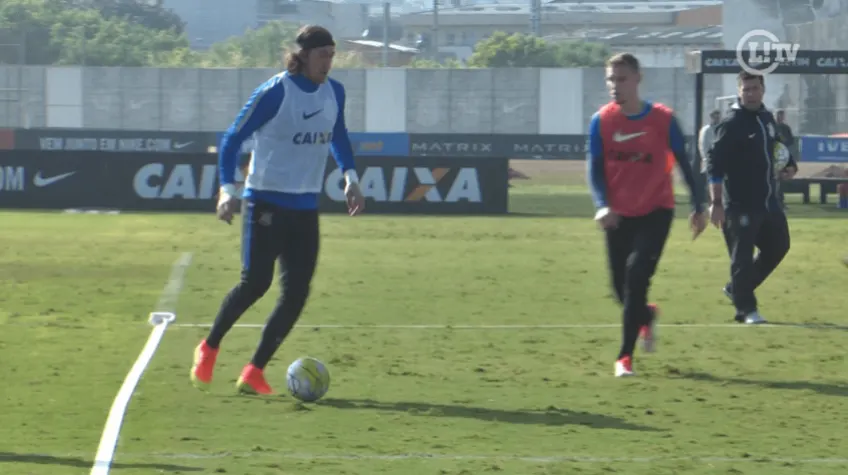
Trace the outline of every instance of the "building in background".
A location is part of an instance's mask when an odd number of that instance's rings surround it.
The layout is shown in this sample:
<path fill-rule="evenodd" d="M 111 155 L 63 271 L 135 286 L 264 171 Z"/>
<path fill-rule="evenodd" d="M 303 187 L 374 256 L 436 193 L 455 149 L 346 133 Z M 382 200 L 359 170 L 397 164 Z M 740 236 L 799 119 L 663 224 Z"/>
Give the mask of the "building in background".
<path fill-rule="evenodd" d="M 688 26 L 660 27 L 643 26 L 639 27 L 584 30 L 575 34 L 553 35 L 543 38 L 551 42 L 566 40 L 581 40 L 608 45 L 612 53 L 627 52 L 637 55 L 642 66 L 648 68 L 684 67 L 686 54 L 691 51 L 700 50 L 721 49 L 723 32 L 721 26 L 697 27 Z"/>
<path fill-rule="evenodd" d="M 357 53 L 367 67 L 379 67 L 383 66 L 383 52 L 384 46 L 382 42 L 373 40 L 343 40 L 344 50 Z M 386 67 L 403 67 L 409 65 L 419 53 L 418 49 L 394 44 L 389 44 L 386 60 Z"/>
<path fill-rule="evenodd" d="M 734 49 L 743 35 L 752 30 L 759 29 L 767 30 L 786 42 L 797 42 L 802 49 L 821 50 L 844 50 L 848 44 L 848 27 L 848 0 L 729 0 L 733 7 L 724 9 L 722 19 L 725 49 Z M 772 75 L 767 80 L 765 103 L 769 108 L 782 108 L 787 110 L 787 121 L 798 134 L 826 134 L 848 130 L 848 79 L 837 75 Z M 724 94 L 735 94 L 736 84 L 733 75 L 723 75 Z"/>
<path fill-rule="evenodd" d="M 540 34 L 544 37 L 551 37 L 583 39 L 592 35 L 613 34 L 626 31 L 631 28 L 678 27 L 707 27 L 721 24 L 721 0 L 659 1 L 636 0 L 611 2 L 566 0 L 542 3 L 539 9 Z M 420 37 L 431 37 L 437 22 L 439 51 L 452 53 L 463 60 L 470 56 L 476 43 L 499 31 L 510 33 L 530 33 L 533 14 L 529 0 L 524 2 L 498 3 L 463 3 L 458 6 L 441 6 L 436 19 L 432 10 L 402 13 L 398 20 L 404 28 L 404 44 L 414 45 Z"/>
<path fill-rule="evenodd" d="M 358 38 L 369 26 L 369 6 L 363 3 L 314 0 L 289 1 L 285 0 L 161 0 L 161 5 L 165 8 L 174 11 L 186 24 L 185 31 L 193 48 L 203 49 L 234 36 L 242 36 L 246 30 L 260 27 L 270 21 L 283 21 L 298 24 L 319 24 L 328 28 L 339 38 Z"/>

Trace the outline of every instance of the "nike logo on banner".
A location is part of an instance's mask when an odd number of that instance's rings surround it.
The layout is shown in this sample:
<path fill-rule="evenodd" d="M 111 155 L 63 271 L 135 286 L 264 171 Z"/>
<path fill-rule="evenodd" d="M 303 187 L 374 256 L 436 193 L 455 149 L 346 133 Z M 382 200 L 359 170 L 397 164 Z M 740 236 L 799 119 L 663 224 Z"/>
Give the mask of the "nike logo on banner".
<path fill-rule="evenodd" d="M 645 135 L 645 132 L 640 132 L 628 134 L 623 134 L 617 131 L 613 136 L 613 140 L 616 142 L 623 142 Z"/>
<path fill-rule="evenodd" d="M 45 187 L 55 183 L 71 176 L 77 172 L 71 172 L 47 178 L 44 178 L 41 171 L 38 171 L 34 177 L 33 182 L 34 186 L 39 187 Z"/>
<path fill-rule="evenodd" d="M 190 141 L 191 142 L 188 142 L 174 143 L 174 149 L 178 149 L 176 150 L 182 149 L 189 146 L 190 145 L 194 143 Z"/>
<path fill-rule="evenodd" d="M 303 119 L 306 120 L 307 120 L 315 116 L 324 110 L 322 109 L 319 110 L 310 114 L 303 113 Z"/>

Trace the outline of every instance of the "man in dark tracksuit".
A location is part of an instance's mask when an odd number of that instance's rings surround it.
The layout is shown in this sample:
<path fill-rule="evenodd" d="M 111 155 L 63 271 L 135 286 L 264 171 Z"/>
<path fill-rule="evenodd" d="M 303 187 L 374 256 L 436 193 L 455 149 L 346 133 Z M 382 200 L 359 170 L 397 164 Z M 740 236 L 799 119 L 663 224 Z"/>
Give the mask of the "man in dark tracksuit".
<path fill-rule="evenodd" d="M 777 170 L 774 161 L 774 149 L 779 139 L 775 118 L 763 105 L 762 100 L 765 89 L 763 76 L 743 72 L 737 77 L 739 98 L 732 111 L 717 127 L 714 143 L 708 154 L 707 163 L 711 197 L 710 218 L 714 225 L 721 226 L 731 259 L 731 281 L 724 289 L 736 308 L 736 321 L 751 324 L 766 323 L 759 312 L 754 291 L 776 268 L 788 252 L 790 245 L 788 223 L 777 194 L 777 174 L 783 179 L 790 179 L 797 171 L 797 165 L 792 157 L 784 168 Z M 753 257 L 755 247 L 759 249 L 758 256 Z"/>

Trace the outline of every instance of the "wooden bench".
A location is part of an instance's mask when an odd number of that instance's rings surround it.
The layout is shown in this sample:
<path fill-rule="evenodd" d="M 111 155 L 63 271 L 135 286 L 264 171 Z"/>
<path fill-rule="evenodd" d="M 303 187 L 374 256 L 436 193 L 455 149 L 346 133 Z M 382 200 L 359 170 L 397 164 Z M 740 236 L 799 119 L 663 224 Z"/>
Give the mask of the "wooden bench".
<path fill-rule="evenodd" d="M 810 185 L 815 184 L 819 185 L 819 202 L 822 204 L 827 204 L 827 194 L 837 194 L 837 188 L 839 184 L 848 182 L 848 178 L 797 178 L 790 180 L 781 182 L 780 187 L 784 194 L 790 194 L 801 193 L 803 196 L 803 204 L 810 204 Z"/>

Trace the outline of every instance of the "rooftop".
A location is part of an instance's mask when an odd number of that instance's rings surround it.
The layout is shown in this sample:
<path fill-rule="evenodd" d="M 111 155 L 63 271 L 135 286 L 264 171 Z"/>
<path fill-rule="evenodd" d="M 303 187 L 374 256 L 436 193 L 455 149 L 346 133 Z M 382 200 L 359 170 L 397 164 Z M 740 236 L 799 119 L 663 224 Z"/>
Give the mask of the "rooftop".
<path fill-rule="evenodd" d="M 585 29 L 570 33 L 545 36 L 544 39 L 548 41 L 581 40 L 604 43 L 615 46 L 621 45 L 644 46 L 674 46 L 722 44 L 722 26 L 700 27 L 687 27 L 641 26 L 618 29 Z"/>
<path fill-rule="evenodd" d="M 670 13 L 711 6 L 721 5 L 723 0 L 699 0 L 673 1 L 663 0 L 654 2 L 643 0 L 601 2 L 597 1 L 573 3 L 573 0 L 568 1 L 553 0 L 542 4 L 541 9 L 543 13 Z M 484 3 L 469 4 L 458 7 L 446 6 L 447 1 L 443 0 L 440 15 L 455 15 L 485 13 L 500 13 L 504 14 L 529 13 L 530 9 L 530 2 L 517 3 L 513 0 L 508 2 L 488 1 Z M 432 9 L 431 3 L 421 5 L 421 13 L 429 13 Z M 416 13 L 411 9 L 403 9 L 407 13 Z"/>

